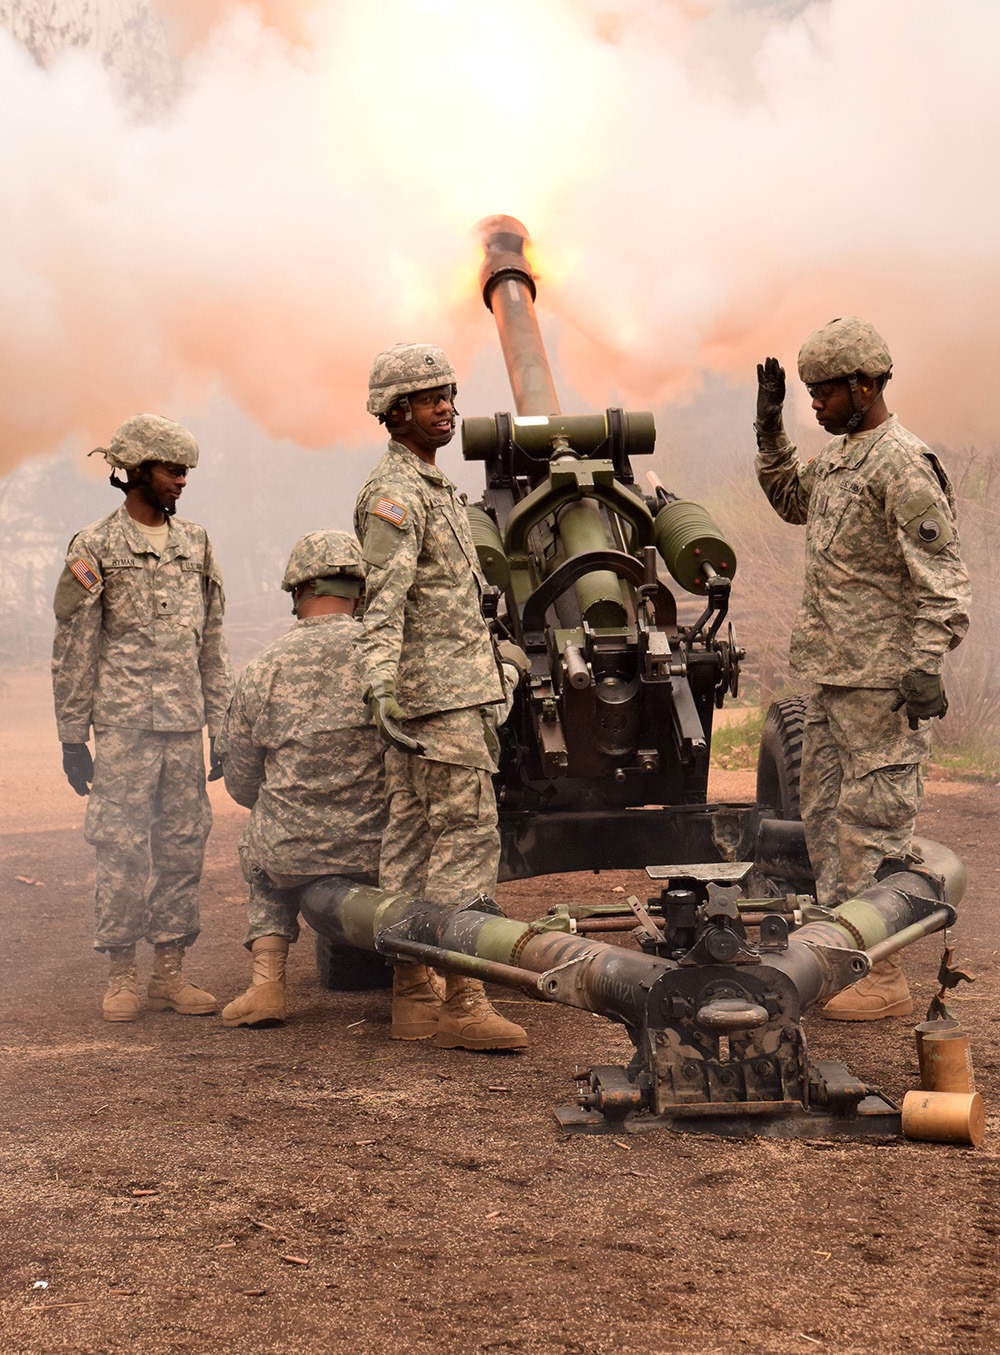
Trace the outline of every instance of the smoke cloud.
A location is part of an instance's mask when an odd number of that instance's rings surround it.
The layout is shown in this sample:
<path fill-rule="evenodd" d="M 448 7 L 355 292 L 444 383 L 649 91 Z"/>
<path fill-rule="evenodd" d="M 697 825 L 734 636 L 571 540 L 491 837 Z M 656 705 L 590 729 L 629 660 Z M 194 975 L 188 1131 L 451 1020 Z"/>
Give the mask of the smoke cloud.
<path fill-rule="evenodd" d="M 996 182 L 1000 129 L 994 58 L 1000 47 L 1000 7 L 991 0 L 952 0 L 944 19 L 938 0 L 818 0 L 798 6 L 622 0 L 441 0 L 324 0 L 247 4 L 160 0 L 183 74 L 179 96 L 156 117 L 134 108 L 92 52 L 68 51 L 43 71 L 0 30 L 0 473 L 33 453 L 105 441 L 113 426 L 140 408 L 173 413 L 225 396 L 274 437 L 319 447 L 371 439 L 363 395 L 371 355 L 399 339 L 429 338 L 451 350 L 462 369 L 477 369 L 496 337 L 475 288 L 479 257 L 471 226 L 496 211 L 520 216 L 535 239 L 540 315 L 564 381 L 594 409 L 616 401 L 653 409 L 690 400 L 708 382 L 749 383 L 756 360 L 775 352 L 791 367 L 804 334 L 838 314 L 863 314 L 885 334 L 897 363 L 890 404 L 926 441 L 995 441 L 1000 399 L 994 375 L 1000 272 Z"/>

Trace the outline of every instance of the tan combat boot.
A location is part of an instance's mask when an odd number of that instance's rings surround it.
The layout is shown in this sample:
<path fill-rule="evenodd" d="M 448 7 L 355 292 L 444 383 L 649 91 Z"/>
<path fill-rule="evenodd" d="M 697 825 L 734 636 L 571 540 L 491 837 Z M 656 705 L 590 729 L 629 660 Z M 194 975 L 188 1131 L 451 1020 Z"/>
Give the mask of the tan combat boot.
<path fill-rule="evenodd" d="M 155 1011 L 171 1009 L 180 1014 L 204 1015 L 218 1012 L 218 1002 L 214 996 L 191 983 L 182 972 L 184 946 L 179 941 L 155 944 L 153 972 L 147 994 L 149 1008 Z"/>
<path fill-rule="evenodd" d="M 283 1024 L 286 1016 L 286 983 L 285 972 L 289 943 L 285 937 L 269 935 L 254 940 L 251 946 L 253 961 L 251 985 L 244 993 L 226 1005 L 222 1012 L 222 1021 L 225 1026 L 267 1027 Z"/>
<path fill-rule="evenodd" d="M 393 963 L 393 988 L 390 1035 L 392 1039 L 412 1041 L 431 1038 L 438 1031 L 438 1020 L 442 1007 L 442 986 L 436 975 L 424 965 L 400 962 Z"/>
<path fill-rule="evenodd" d="M 481 983 L 468 977 L 448 975 L 446 981 L 446 999 L 440 1010 L 435 1041 L 438 1047 L 477 1050 L 522 1049 L 528 1044 L 526 1032 L 519 1026 L 497 1014 L 488 1001 Z"/>
<path fill-rule="evenodd" d="M 138 978 L 134 946 L 109 949 L 110 969 L 109 980 L 102 1004 L 102 1014 L 105 1021 L 132 1021 L 138 1019 L 141 1010 L 138 992 Z"/>
<path fill-rule="evenodd" d="M 907 1016 L 913 1013 L 913 1003 L 907 982 L 898 957 L 893 955 L 875 964 L 867 976 L 829 1000 L 818 1013 L 823 1019 L 849 1021 L 872 1021 L 890 1017 Z"/>

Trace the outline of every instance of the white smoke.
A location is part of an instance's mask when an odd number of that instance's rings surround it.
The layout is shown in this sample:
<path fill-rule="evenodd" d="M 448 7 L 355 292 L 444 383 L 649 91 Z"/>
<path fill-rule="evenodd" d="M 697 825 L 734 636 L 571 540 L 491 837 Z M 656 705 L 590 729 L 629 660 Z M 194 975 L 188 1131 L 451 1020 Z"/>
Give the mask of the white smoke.
<path fill-rule="evenodd" d="M 708 375 L 743 385 L 766 352 L 791 366 L 803 335 L 838 314 L 863 314 L 885 334 L 897 362 L 890 403 L 926 441 L 996 440 L 1000 397 L 994 378 L 998 284 L 996 188 L 990 173 L 1000 149 L 1000 112 L 993 58 L 1000 45 L 1000 7 L 991 0 L 930 0 L 819 0 L 797 7 L 625 0 L 338 0 L 250 5 L 160 0 L 182 61 L 182 93 L 162 116 L 140 116 L 92 52 L 67 52 L 42 71 L 0 31 L 0 469 L 67 441 L 92 446 L 140 407 L 172 414 L 223 394 L 273 435 L 314 447 L 371 436 L 363 398 L 368 365 L 377 349 L 403 338 L 429 338 L 452 350 L 461 367 L 479 367 L 497 340 L 475 289 L 479 253 L 469 230 L 480 217 L 502 211 L 521 217 L 536 241 L 540 313 L 565 382 L 595 409 L 615 399 L 654 409 L 692 396 Z"/>

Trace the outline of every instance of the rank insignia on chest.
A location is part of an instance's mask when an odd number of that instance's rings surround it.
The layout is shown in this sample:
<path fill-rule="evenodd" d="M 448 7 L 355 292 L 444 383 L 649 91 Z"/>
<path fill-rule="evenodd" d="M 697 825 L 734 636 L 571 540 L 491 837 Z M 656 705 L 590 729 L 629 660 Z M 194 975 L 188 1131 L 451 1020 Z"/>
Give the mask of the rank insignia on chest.
<path fill-rule="evenodd" d="M 81 585 L 89 591 L 100 581 L 98 576 L 85 559 L 81 557 L 69 566 L 70 571 L 76 578 Z"/>
<path fill-rule="evenodd" d="M 406 507 L 388 498 L 380 498 L 375 504 L 371 511 L 374 516 L 379 517 L 397 527 L 401 527 L 404 521 L 408 511 Z"/>

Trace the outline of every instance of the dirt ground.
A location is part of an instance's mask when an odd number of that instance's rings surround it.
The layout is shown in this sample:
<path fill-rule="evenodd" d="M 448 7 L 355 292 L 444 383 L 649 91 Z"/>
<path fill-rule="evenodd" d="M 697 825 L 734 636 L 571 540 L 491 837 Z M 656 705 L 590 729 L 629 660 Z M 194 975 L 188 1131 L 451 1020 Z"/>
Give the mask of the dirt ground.
<path fill-rule="evenodd" d="M 0 1100 L 0 1348 L 8 1355 L 57 1351 L 315 1352 L 509 1352 L 650 1355 L 654 1352 L 981 1352 L 997 1350 L 1000 1231 L 1000 1077 L 997 1058 L 1000 871 L 1000 787 L 931 781 L 919 830 L 960 852 L 970 871 L 955 957 L 977 976 L 953 1004 L 971 1034 L 977 1078 L 987 1107 L 987 1139 L 979 1149 L 910 1143 L 737 1140 L 661 1131 L 626 1137 L 564 1137 L 551 1111 L 574 1098 L 573 1066 L 627 1061 L 630 1050 L 622 1030 L 600 1018 L 496 989 L 497 1005 L 528 1028 L 532 1045 L 524 1055 L 481 1055 L 389 1042 L 387 993 L 331 994 L 318 986 L 308 930 L 291 957 L 289 1023 L 272 1031 L 226 1031 L 217 1019 L 146 1013 L 136 1024 L 108 1025 L 99 1018 L 106 962 L 89 948 L 93 854 L 81 838 L 83 807 L 62 778 L 45 671 L 4 673 L 0 772 L 3 922 L 0 991 L 3 1096 Z M 245 986 L 243 887 L 234 852 L 245 813 L 210 786 L 216 816 L 202 891 L 204 933 L 188 959 L 192 975 L 226 1000 Z M 813 1056 L 837 1058 L 897 1099 L 918 1083 L 911 1020 L 856 1027 L 805 1018 Z M 643 874 L 557 877 L 501 888 L 501 902 L 519 919 L 543 914 L 553 901 L 652 893 Z M 941 940 L 931 937 L 906 953 L 920 1012 L 933 994 Z M 725 772 L 712 783 L 716 798 L 752 799 L 752 775 Z"/>

